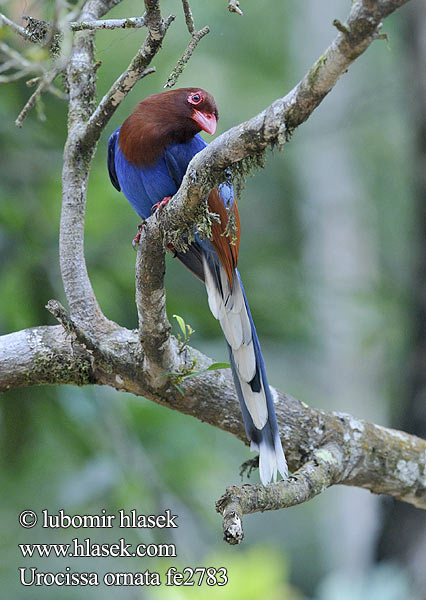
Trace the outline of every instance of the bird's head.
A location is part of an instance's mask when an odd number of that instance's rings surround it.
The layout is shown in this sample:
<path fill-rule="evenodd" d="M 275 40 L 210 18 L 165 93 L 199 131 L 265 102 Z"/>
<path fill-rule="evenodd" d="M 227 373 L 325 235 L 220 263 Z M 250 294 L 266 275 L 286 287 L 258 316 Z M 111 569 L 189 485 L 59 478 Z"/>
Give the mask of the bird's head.
<path fill-rule="evenodd" d="M 186 104 L 186 111 L 190 111 L 190 117 L 199 127 L 201 129 L 212 135 L 215 133 L 218 119 L 218 110 L 214 98 L 207 92 L 205 90 L 193 88 L 184 88 L 182 91 L 182 96 L 185 96 Z"/>
<path fill-rule="evenodd" d="M 218 119 L 218 110 L 213 96 L 203 89 L 192 87 L 171 90 L 150 96 L 138 104 L 135 113 L 143 114 L 145 119 L 155 121 L 161 125 L 160 129 L 186 133 L 192 136 L 203 130 L 212 135 L 215 133 Z"/>
<path fill-rule="evenodd" d="M 196 134 L 203 130 L 212 135 L 215 133 L 219 114 L 214 98 L 206 91 L 200 88 L 191 87 L 171 90 L 150 96 L 139 103 L 132 114 L 122 125 L 120 135 L 120 147 L 129 161 L 135 164 L 151 164 L 156 161 L 161 154 L 165 146 L 171 143 L 186 143 Z"/>

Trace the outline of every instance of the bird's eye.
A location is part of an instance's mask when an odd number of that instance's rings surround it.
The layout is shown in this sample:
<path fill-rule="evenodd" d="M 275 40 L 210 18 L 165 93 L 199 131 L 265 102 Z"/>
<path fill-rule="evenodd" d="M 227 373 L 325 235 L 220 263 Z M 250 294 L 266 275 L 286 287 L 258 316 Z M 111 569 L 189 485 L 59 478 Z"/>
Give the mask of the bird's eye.
<path fill-rule="evenodd" d="M 188 98 L 188 102 L 194 105 L 198 105 L 202 100 L 202 97 L 200 93 L 193 93 L 195 94 L 191 94 Z"/>

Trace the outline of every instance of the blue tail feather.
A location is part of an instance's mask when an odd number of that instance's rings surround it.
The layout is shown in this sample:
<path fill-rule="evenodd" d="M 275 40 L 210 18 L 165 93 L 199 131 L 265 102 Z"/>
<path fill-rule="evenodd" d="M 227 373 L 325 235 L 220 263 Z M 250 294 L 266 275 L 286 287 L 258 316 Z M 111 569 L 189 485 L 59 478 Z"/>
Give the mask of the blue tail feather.
<path fill-rule="evenodd" d="M 260 471 L 262 482 L 267 483 L 272 479 L 276 480 L 277 469 L 285 480 L 288 476 L 288 469 L 281 443 L 272 395 L 270 390 L 259 340 L 239 273 L 235 270 L 240 282 L 251 328 L 256 360 L 256 376 L 250 383 L 252 390 L 257 392 L 260 378 L 265 392 L 268 414 L 267 422 L 263 428 L 259 429 L 255 426 L 245 403 L 235 363 L 232 354 L 232 349 L 228 343 L 232 373 L 244 420 L 247 437 L 252 443 L 252 449 L 258 450 L 260 454 L 260 462 L 269 464 L 260 464 Z"/>

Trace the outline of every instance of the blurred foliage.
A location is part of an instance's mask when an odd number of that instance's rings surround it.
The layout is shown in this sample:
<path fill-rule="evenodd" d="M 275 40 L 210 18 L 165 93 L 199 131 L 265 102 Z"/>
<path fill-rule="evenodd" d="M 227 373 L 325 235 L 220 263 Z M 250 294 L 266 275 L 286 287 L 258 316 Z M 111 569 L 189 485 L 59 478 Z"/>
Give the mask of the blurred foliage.
<path fill-rule="evenodd" d="M 11 598 L 155 598 L 216 598 L 291 600 L 309 596 L 320 600 L 405 599 L 404 574 L 387 596 L 387 573 L 374 574 L 356 589 L 349 575 L 335 575 L 331 548 L 340 534 L 320 529 L 333 513 L 332 491 L 304 506 L 277 514 L 254 515 L 245 519 L 246 540 L 241 548 L 228 548 L 221 540 L 221 524 L 213 505 L 226 486 L 238 481 L 238 465 L 248 457 L 247 448 L 223 432 L 142 399 L 100 388 L 78 389 L 67 387 L 11 391 L 0 399 L 1 556 L 0 575 L 4 597 Z M 240 206 L 243 228 L 240 268 L 264 350 L 271 382 L 315 405 L 350 410 L 343 397 L 330 397 L 329 382 L 338 375 L 326 358 L 327 336 L 319 325 L 317 301 L 324 283 L 305 250 L 316 236 L 321 206 L 313 186 L 308 197 L 306 183 L 321 167 L 307 157 L 346 148 L 351 168 L 363 191 L 352 219 L 358 223 L 372 250 L 368 260 L 375 264 L 374 276 L 365 280 L 339 280 L 333 301 L 342 305 L 351 302 L 358 361 L 380 356 L 374 368 L 381 389 L 374 401 L 384 415 L 399 396 L 402 384 L 400 372 L 410 343 L 410 278 L 412 273 L 415 220 L 409 169 L 411 140 L 409 119 L 404 109 L 409 88 L 403 39 L 404 14 L 386 20 L 391 49 L 377 41 L 331 94 L 344 106 L 338 117 L 329 107 L 328 98 L 283 151 L 268 155 L 266 168 L 247 181 Z M 51 297 L 65 302 L 57 259 L 61 188 L 61 156 L 66 133 L 66 104 L 46 95 L 43 100 L 47 120 L 41 123 L 32 112 L 20 131 L 13 122 L 30 93 L 24 82 L 4 87 L 0 99 L 0 265 L 0 333 L 54 322 L 43 306 Z M 197 28 L 208 24 L 212 32 L 203 39 L 178 84 L 204 87 L 213 93 L 221 110 L 218 133 L 250 117 L 293 86 L 336 34 L 330 24 L 334 17 L 344 19 L 350 3 L 324 5 L 316 36 L 308 23 L 316 2 L 244 2 L 244 18 L 229 14 L 224 2 L 194 2 L 192 6 Z M 52 559 L 23 561 L 15 547 L 21 542 L 69 542 L 75 532 L 38 529 L 24 531 L 18 527 L 17 512 L 26 508 L 84 514 L 135 508 L 142 514 L 159 513 L 168 508 L 179 515 L 179 530 L 125 531 L 129 542 L 175 542 L 179 556 L 173 566 L 227 566 L 230 584 L 223 588 L 98 589 L 19 588 L 16 567 L 33 565 L 44 571 L 63 569 L 63 562 Z M 154 63 L 158 72 L 144 79 L 118 109 L 99 144 L 89 182 L 86 228 L 86 259 L 93 286 L 106 316 L 130 328 L 138 325 L 134 297 L 134 255 L 130 244 L 139 220 L 123 197 L 109 183 L 105 162 L 107 139 L 140 99 L 160 90 L 189 40 L 178 0 L 162 1 L 163 11 L 178 14 Z M 203 288 L 169 256 L 167 270 L 168 312 L 178 314 L 196 330 L 190 342 L 220 361 L 227 360 L 218 323 L 210 316 Z M 98 93 L 100 98 L 131 59 L 146 33 L 142 30 L 118 30 L 97 33 Z M 162 560 L 70 560 L 73 570 L 167 570 Z M 4 4 L 15 21 L 24 13 L 50 19 L 53 2 L 14 2 Z M 140 15 L 140 2 L 126 0 L 111 12 L 110 18 Z M 326 164 L 329 185 L 350 194 L 336 165 Z M 92 540 L 115 541 L 122 533 L 121 529 L 93 531 Z M 20 51 L 31 52 L 31 48 L 5 31 L 1 36 Z M 369 419 L 371 407 L 360 397 L 357 414 Z"/>

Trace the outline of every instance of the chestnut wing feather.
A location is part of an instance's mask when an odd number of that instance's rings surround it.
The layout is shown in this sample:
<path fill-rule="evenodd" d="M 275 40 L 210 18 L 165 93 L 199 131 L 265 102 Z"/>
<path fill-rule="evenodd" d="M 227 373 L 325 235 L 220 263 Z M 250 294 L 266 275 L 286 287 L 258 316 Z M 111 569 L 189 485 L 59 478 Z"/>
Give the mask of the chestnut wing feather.
<path fill-rule="evenodd" d="M 220 185 L 220 193 L 217 188 L 211 191 L 208 200 L 208 205 L 210 211 L 219 215 L 220 222 L 214 221 L 212 225 L 212 237 L 211 242 L 216 251 L 220 261 L 224 268 L 231 288 L 235 269 L 237 265 L 240 241 L 240 222 L 238 208 L 232 196 L 232 203 L 229 210 L 233 213 L 235 220 L 235 227 L 234 231 L 226 231 L 229 217 L 227 208 L 223 196 L 228 185 Z"/>

